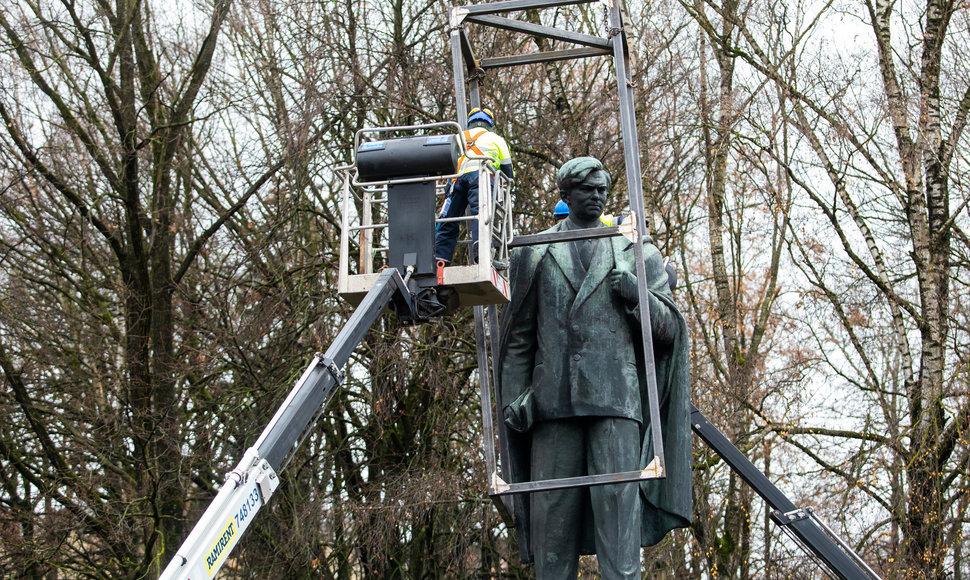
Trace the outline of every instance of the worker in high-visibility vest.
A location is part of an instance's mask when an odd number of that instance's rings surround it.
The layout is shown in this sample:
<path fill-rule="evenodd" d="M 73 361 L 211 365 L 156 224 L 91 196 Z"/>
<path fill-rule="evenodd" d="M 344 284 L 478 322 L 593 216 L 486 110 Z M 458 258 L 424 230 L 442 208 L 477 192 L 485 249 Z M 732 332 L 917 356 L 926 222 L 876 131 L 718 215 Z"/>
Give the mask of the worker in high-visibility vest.
<path fill-rule="evenodd" d="M 511 179 L 514 175 L 509 147 L 504 139 L 492 131 L 494 124 L 494 116 L 489 109 L 474 108 L 469 114 L 467 130 L 463 134 L 465 140 L 468 157 L 462 156 L 459 160 L 458 176 L 449 185 L 439 218 L 452 218 L 464 215 L 467 208 L 469 215 L 479 215 L 478 195 L 479 181 L 479 173 L 482 163 L 488 163 L 493 169 L 500 170 Z M 459 222 L 445 222 L 437 224 L 434 251 L 436 260 L 443 260 L 448 265 L 453 259 L 459 231 Z M 473 247 L 477 247 L 478 231 L 478 220 L 468 222 L 472 233 Z M 477 159 L 469 155 L 489 157 L 488 160 Z M 473 252 L 472 261 L 477 263 L 477 255 Z"/>

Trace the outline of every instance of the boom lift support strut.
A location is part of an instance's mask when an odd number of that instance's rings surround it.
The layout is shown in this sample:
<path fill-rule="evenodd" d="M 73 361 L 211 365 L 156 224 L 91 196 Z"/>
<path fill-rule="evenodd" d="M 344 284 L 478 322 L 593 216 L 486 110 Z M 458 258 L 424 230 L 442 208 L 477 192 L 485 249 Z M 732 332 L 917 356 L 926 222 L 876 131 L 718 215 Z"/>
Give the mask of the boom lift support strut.
<path fill-rule="evenodd" d="M 797 508 L 789 498 L 782 492 L 715 427 L 707 419 L 695 406 L 691 405 L 691 429 L 712 449 L 746 482 L 758 493 L 771 509 L 768 515 L 812 557 L 829 572 L 844 580 L 878 580 L 879 576 L 862 560 L 860 556 L 807 508 Z"/>

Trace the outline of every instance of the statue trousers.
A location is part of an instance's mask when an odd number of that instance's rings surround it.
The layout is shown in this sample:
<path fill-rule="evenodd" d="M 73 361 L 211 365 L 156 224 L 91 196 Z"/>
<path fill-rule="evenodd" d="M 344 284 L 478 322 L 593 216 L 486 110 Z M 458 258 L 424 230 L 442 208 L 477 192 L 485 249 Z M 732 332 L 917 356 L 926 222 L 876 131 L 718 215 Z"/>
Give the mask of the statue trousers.
<path fill-rule="evenodd" d="M 640 539 L 642 512 L 638 485 L 634 483 L 612 484 L 533 493 L 531 498 L 532 538 L 537 580 L 573 579 L 577 577 L 581 539 L 584 529 L 593 528 L 600 575 L 605 580 L 640 578 Z M 542 422 L 535 425 L 532 438 L 531 477 L 533 481 L 587 475 L 638 470 L 640 454 L 639 425 L 635 420 L 611 417 L 579 417 L 571 419 Z"/>

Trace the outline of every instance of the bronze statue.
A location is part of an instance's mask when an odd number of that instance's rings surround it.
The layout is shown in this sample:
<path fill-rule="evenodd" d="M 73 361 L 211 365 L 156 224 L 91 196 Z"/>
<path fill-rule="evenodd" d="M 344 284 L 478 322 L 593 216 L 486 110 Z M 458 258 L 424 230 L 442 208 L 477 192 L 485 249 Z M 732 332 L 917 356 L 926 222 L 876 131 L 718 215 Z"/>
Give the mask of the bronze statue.
<path fill-rule="evenodd" d="M 512 481 L 531 481 L 643 469 L 654 454 L 650 434 L 633 246 L 627 238 L 617 237 L 525 247 L 513 253 L 510 271 L 511 301 L 504 311 L 500 354 L 500 400 L 507 427 Z M 689 526 L 691 516 L 688 354 L 685 322 L 675 306 L 659 250 L 650 242 L 644 248 L 667 474 L 667 479 L 539 492 L 514 497 L 520 551 L 525 562 L 534 561 L 538 580 L 577 577 L 579 555 L 596 553 L 602 578 L 640 578 L 640 547 L 658 543 L 670 529 Z M 582 156 L 564 163 L 556 176 L 561 196 L 569 206 L 569 216 L 547 232 L 604 226 L 600 221 L 611 179 L 598 160 Z"/>

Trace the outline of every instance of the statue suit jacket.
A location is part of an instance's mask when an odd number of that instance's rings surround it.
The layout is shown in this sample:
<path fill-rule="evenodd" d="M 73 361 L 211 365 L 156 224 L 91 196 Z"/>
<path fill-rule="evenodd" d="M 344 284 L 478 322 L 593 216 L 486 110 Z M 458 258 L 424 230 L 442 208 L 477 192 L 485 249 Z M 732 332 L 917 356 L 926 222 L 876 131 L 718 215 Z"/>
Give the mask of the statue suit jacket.
<path fill-rule="evenodd" d="M 536 422 L 586 416 L 612 416 L 637 420 L 641 426 L 642 468 L 653 458 L 638 307 L 627 302 L 610 288 L 609 273 L 615 268 L 634 273 L 634 248 L 628 239 L 619 236 L 599 239 L 587 273 L 583 268 L 573 242 L 524 247 L 514 252 L 510 270 L 511 302 L 502 312 L 502 333 L 498 359 L 500 402 L 503 409 L 531 388 Z M 686 324 L 673 302 L 661 256 L 652 242 L 643 244 L 650 302 L 667 478 L 640 483 L 644 510 L 641 545 L 655 545 L 671 528 L 688 526 L 691 518 L 689 397 L 688 362 Z M 530 434 L 505 430 L 510 461 L 503 474 L 513 482 L 529 480 Z M 523 560 L 531 561 L 527 496 L 517 495 L 514 499 L 516 523 Z M 583 553 L 595 553 L 592 535 L 584 542 Z M 562 231 L 565 222 L 561 222 L 547 232 Z"/>

